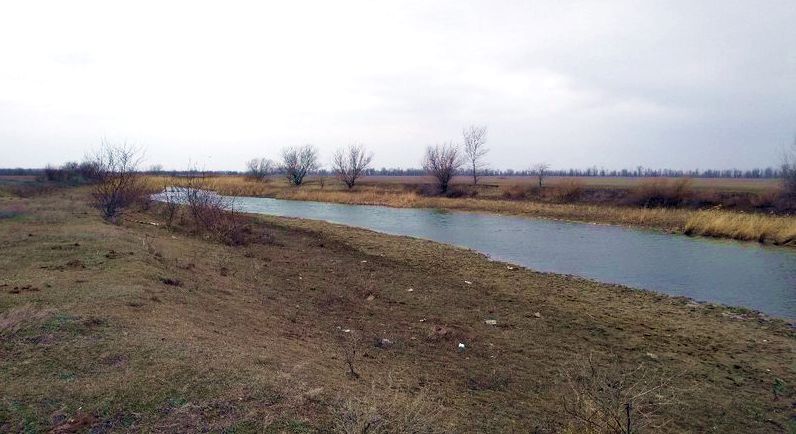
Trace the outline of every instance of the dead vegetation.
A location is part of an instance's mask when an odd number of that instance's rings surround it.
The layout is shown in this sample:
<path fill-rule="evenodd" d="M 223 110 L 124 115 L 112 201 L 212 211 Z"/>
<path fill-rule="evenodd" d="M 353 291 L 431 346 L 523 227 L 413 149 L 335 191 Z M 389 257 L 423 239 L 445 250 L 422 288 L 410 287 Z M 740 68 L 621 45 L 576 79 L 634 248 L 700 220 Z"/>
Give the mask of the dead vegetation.
<path fill-rule="evenodd" d="M 563 387 L 561 392 L 562 414 L 567 424 L 578 432 L 629 434 L 648 431 L 659 432 L 673 421 L 670 419 L 657 417 L 662 413 L 673 415 L 679 402 L 676 394 L 669 385 L 671 379 L 657 374 L 648 366 L 641 364 L 634 366 L 623 366 L 616 355 L 609 355 L 601 365 L 591 353 L 586 357 L 576 358 L 567 369 L 562 370 Z"/>
<path fill-rule="evenodd" d="M 560 370 L 582 354 L 616 352 L 625 367 L 649 366 L 649 385 L 669 377 L 666 372 L 683 372 L 669 381 L 673 390 L 683 391 L 678 408 L 662 406 L 650 415 L 650 427 L 664 424 L 660 431 L 787 432 L 796 378 L 789 356 L 796 347 L 792 329 L 780 321 L 749 315 L 724 316 L 724 307 L 689 308 L 686 301 L 573 278 L 515 270 L 471 252 L 419 240 L 393 237 L 317 222 L 273 218 L 247 219 L 253 233 L 270 232 L 276 242 L 266 243 L 254 238 L 244 246 L 231 247 L 196 229 L 185 206 L 170 231 L 156 210 L 131 210 L 130 218 L 109 226 L 85 205 L 88 189 L 23 200 L 30 218 L 1 220 L 0 315 L 15 338 L 0 340 L 0 431 L 42 431 L 82 424 L 80 430 L 149 432 L 246 431 L 303 432 L 343 430 L 378 432 L 499 432 L 565 431 L 577 421 L 561 416 L 560 387 L 568 385 Z M 361 333 L 352 363 L 355 379 L 333 334 L 339 325 Z M 10 293 L 11 288 L 29 286 L 41 290 Z M 53 313 L 23 324 L 40 311 Z M 394 343 L 375 346 L 377 336 Z M 497 319 L 497 326 L 484 324 L 484 318 Z M 161 278 L 182 283 L 165 284 Z"/>

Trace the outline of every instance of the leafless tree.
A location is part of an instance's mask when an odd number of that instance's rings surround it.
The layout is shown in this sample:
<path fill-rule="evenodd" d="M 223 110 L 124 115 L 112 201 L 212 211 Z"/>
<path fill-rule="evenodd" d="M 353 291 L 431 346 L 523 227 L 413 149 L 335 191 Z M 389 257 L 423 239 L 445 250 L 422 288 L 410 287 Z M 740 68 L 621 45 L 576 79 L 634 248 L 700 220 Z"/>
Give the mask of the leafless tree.
<path fill-rule="evenodd" d="M 781 170 L 786 194 L 793 197 L 796 197 L 796 139 L 795 137 L 790 149 L 786 149 L 783 153 Z"/>
<path fill-rule="evenodd" d="M 361 144 L 353 144 L 345 148 L 338 149 L 333 156 L 332 165 L 332 169 L 336 175 L 349 189 L 353 188 L 357 180 L 361 176 L 363 171 L 368 168 L 374 155 Z"/>
<path fill-rule="evenodd" d="M 439 145 L 431 146 L 427 147 L 423 162 L 423 169 L 430 175 L 436 178 L 440 191 L 443 193 L 447 192 L 450 182 L 462 165 L 463 161 L 458 147 L 453 141 Z"/>
<path fill-rule="evenodd" d="M 101 147 L 86 158 L 86 166 L 91 168 L 93 177 L 96 181 L 93 185 L 92 195 L 93 205 L 101 211 L 104 218 L 114 221 L 122 210 L 140 198 L 145 192 L 144 182 L 136 171 L 143 157 L 142 151 L 135 147 L 125 144 L 116 145 L 103 140 Z"/>
<path fill-rule="evenodd" d="M 250 160 L 246 164 L 247 170 L 246 174 L 251 178 L 258 180 L 262 180 L 273 173 L 277 165 L 272 160 L 265 158 L 255 158 Z"/>
<path fill-rule="evenodd" d="M 546 163 L 542 162 L 534 165 L 532 171 L 537 176 L 538 180 L 538 185 L 540 189 L 543 187 L 543 183 L 544 179 L 547 175 L 547 172 L 550 166 Z"/>
<path fill-rule="evenodd" d="M 290 183 L 296 186 L 301 185 L 306 175 L 318 168 L 318 153 L 315 147 L 311 145 L 306 145 L 299 147 L 288 147 L 282 150 L 282 158 L 283 160 L 281 168 Z"/>
<path fill-rule="evenodd" d="M 476 185 L 480 176 L 480 172 L 485 166 L 482 158 L 490 151 L 485 147 L 487 130 L 486 126 L 477 126 L 473 125 L 463 130 L 464 152 L 467 158 L 473 181 L 473 185 Z"/>

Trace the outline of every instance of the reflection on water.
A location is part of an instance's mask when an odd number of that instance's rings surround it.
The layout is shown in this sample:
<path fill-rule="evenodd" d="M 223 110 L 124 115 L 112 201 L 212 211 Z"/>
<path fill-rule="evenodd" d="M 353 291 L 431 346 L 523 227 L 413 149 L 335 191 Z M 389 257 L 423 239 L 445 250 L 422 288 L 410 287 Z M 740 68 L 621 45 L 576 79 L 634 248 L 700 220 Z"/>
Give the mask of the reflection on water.
<path fill-rule="evenodd" d="M 535 270 L 574 275 L 708 301 L 752 308 L 779 317 L 796 318 L 796 251 L 785 248 L 763 246 L 756 244 L 688 237 L 613 226 L 560 222 L 499 215 L 337 204 L 256 198 L 236 198 L 236 207 L 248 212 L 322 220 L 370 229 L 391 234 L 412 236 L 474 249 L 497 259 L 518 264 Z"/>

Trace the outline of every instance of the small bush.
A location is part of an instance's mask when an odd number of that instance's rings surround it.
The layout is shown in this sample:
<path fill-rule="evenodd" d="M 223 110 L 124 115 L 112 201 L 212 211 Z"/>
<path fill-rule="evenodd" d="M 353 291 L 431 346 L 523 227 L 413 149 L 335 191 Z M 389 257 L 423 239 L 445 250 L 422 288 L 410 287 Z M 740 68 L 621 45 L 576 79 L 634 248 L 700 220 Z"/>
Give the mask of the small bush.
<path fill-rule="evenodd" d="M 677 405 L 678 401 L 669 383 L 671 378 L 662 377 L 646 366 L 624 367 L 619 363 L 618 357 L 612 355 L 603 363 L 597 363 L 591 354 L 586 358 L 577 358 L 568 369 L 562 371 L 563 387 L 561 392 L 562 416 L 565 425 L 576 432 L 604 432 L 629 434 L 648 429 L 653 432 L 660 429 L 669 422 L 660 418 L 659 414 L 663 408 Z"/>
<path fill-rule="evenodd" d="M 523 200 L 531 197 L 537 188 L 532 186 L 520 184 L 513 184 L 501 186 L 501 194 L 504 199 L 515 200 Z"/>
<path fill-rule="evenodd" d="M 146 188 L 144 182 L 137 172 L 137 168 L 141 160 L 141 152 L 136 148 L 124 145 L 114 145 L 104 142 L 101 147 L 86 165 L 91 168 L 87 170 L 95 181 L 92 192 L 93 205 L 101 211 L 104 218 L 113 221 L 121 213 L 123 209 L 139 201 L 146 193 Z"/>
<path fill-rule="evenodd" d="M 584 183 L 580 180 L 572 179 L 568 179 L 555 186 L 552 191 L 553 198 L 560 202 L 574 202 L 580 200 L 585 191 Z"/>
<path fill-rule="evenodd" d="M 353 397 L 338 400 L 333 410 L 334 416 L 334 432 L 350 434 L 373 433 L 429 433 L 445 432 L 437 426 L 443 426 L 440 409 L 421 391 L 414 394 L 398 390 L 390 385 L 379 384 L 373 386 L 370 392 L 363 396 Z"/>
<path fill-rule="evenodd" d="M 694 196 L 691 179 L 684 178 L 673 181 L 662 179 L 657 179 L 645 180 L 631 192 L 629 201 L 633 204 L 648 207 L 676 207 L 682 205 Z"/>

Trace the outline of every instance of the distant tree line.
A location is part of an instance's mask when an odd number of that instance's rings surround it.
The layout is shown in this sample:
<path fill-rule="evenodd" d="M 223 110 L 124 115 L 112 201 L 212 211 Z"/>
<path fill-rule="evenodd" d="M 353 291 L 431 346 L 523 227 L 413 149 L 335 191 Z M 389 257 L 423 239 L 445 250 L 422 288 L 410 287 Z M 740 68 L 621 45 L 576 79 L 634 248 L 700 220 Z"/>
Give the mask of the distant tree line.
<path fill-rule="evenodd" d="M 639 173 L 639 169 L 630 169 L 612 170 L 596 168 L 574 169 L 545 169 L 545 176 L 590 177 L 679 177 L 702 178 L 756 178 L 765 179 L 782 178 L 782 173 L 781 169 L 769 167 L 742 170 L 738 169 L 679 170 L 671 169 L 660 169 L 642 168 Z M 423 168 L 391 168 L 383 167 L 376 169 L 369 169 L 364 173 L 368 176 L 417 176 L 428 175 Z M 481 169 L 479 176 L 537 176 L 537 168 L 521 169 L 493 169 L 487 168 Z M 458 174 L 470 176 L 469 171 Z"/>

